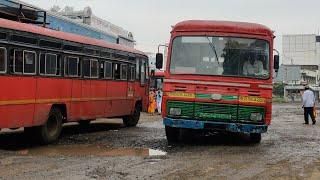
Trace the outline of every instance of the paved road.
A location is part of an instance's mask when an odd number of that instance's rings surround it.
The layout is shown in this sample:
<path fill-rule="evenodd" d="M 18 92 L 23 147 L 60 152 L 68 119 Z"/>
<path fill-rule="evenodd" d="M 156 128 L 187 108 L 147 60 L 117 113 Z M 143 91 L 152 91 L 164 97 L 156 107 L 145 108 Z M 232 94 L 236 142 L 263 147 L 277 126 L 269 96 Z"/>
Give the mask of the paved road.
<path fill-rule="evenodd" d="M 200 179 L 258 179 L 320 179 L 320 123 L 314 126 L 310 125 L 303 125 L 302 109 L 297 104 L 274 104 L 273 109 L 273 122 L 268 131 L 263 137 L 262 141 L 259 145 L 250 144 L 246 136 L 241 136 L 217 134 L 208 134 L 191 138 L 179 144 L 168 146 L 160 116 L 151 116 L 144 114 L 138 126 L 134 128 L 123 128 L 120 120 L 100 120 L 86 129 L 82 129 L 75 124 L 66 125 L 61 139 L 58 143 L 48 146 L 40 147 L 25 139 L 20 129 L 14 133 L 0 133 L 0 179 L 58 179 L 62 178 L 69 179 Z"/>

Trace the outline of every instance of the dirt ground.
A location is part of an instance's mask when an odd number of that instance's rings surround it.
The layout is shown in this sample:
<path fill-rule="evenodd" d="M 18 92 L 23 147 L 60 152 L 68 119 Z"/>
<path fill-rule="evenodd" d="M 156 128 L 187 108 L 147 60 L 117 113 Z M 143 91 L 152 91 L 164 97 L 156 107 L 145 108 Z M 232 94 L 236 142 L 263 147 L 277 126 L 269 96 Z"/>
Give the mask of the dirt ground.
<path fill-rule="evenodd" d="M 137 127 L 131 128 L 124 128 L 120 119 L 114 120 L 100 120 L 92 124 L 87 128 L 81 128 L 76 124 L 69 124 L 65 126 L 60 140 L 55 144 L 47 146 L 39 146 L 29 141 L 20 130 L 13 132 L 0 132 L 0 179 L 139 179 L 320 179 L 320 123 L 313 125 L 303 125 L 303 115 L 299 104 L 273 104 L 273 121 L 267 133 L 263 134 L 261 144 L 250 144 L 247 136 L 219 134 L 206 134 L 187 139 L 182 143 L 171 145 L 167 144 L 163 125 L 160 116 L 151 116 L 143 114 Z"/>

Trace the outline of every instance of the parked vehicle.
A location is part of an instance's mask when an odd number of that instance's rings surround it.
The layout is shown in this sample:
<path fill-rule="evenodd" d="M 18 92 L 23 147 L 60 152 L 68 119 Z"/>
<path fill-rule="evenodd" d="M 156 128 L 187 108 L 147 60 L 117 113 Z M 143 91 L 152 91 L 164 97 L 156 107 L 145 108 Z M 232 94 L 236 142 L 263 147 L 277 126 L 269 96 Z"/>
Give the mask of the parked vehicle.
<path fill-rule="evenodd" d="M 183 21 L 174 26 L 171 35 L 166 71 L 164 77 L 163 89 L 164 93 L 162 104 L 163 113 L 163 120 L 165 127 L 168 142 L 177 142 L 181 129 L 210 130 L 228 132 L 245 133 L 250 135 L 251 141 L 257 143 L 261 141 L 261 134 L 267 131 L 268 126 L 271 122 L 272 90 L 272 76 L 274 69 L 279 69 L 279 55 L 273 56 L 273 40 L 275 37 L 270 29 L 262 25 L 258 24 L 238 22 L 216 21 Z M 162 68 L 163 54 L 157 54 L 156 65 L 158 69 Z"/>
<path fill-rule="evenodd" d="M 148 103 L 149 78 L 148 71 L 148 58 L 143 52 L 116 44 L 111 44 L 98 40 L 82 36 L 57 31 L 37 26 L 8 20 L 0 19 L 0 81 L 1 85 L 0 92 L 0 128 L 17 128 L 24 127 L 26 132 L 30 133 L 46 144 L 57 140 L 61 132 L 62 124 L 68 122 L 78 122 L 82 124 L 87 124 L 92 120 L 103 117 L 122 117 L 125 126 L 135 126 L 138 122 L 141 110 L 146 111 Z"/>

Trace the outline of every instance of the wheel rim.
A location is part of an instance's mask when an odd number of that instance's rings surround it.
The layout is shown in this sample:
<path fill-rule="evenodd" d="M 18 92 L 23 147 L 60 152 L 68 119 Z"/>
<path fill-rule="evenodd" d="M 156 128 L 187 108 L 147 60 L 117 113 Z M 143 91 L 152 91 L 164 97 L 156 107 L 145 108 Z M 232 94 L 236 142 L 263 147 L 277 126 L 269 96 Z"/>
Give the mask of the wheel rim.
<path fill-rule="evenodd" d="M 59 124 L 58 119 L 54 116 L 50 116 L 47 123 L 47 130 L 50 137 L 51 135 L 51 137 L 56 135 L 59 128 Z"/>

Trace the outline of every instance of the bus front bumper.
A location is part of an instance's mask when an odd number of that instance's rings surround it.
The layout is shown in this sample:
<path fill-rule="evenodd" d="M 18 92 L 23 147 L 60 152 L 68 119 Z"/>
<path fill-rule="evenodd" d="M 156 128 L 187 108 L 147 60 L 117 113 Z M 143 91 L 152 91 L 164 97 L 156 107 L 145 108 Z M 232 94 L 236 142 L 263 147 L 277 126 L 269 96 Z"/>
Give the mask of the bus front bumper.
<path fill-rule="evenodd" d="M 180 119 L 164 118 L 163 121 L 164 125 L 167 126 L 179 128 L 192 129 L 206 129 L 210 130 L 223 131 L 239 133 L 263 133 L 267 132 L 267 130 L 268 126 L 266 125 L 244 124 L 240 123 L 234 123 L 218 122 L 206 121 L 192 120 Z"/>

